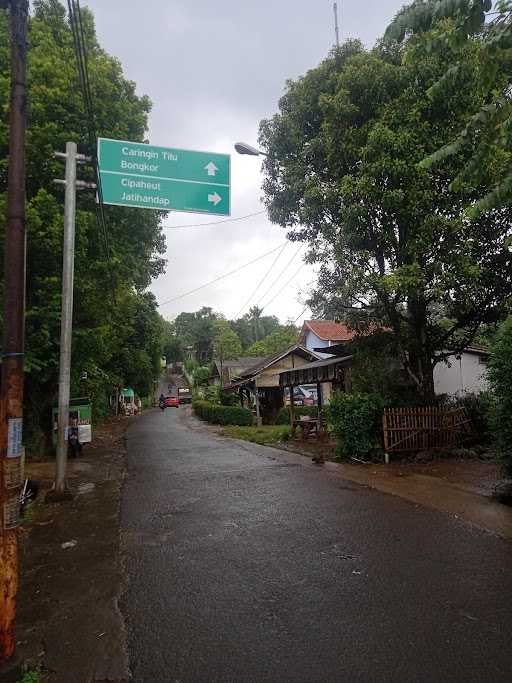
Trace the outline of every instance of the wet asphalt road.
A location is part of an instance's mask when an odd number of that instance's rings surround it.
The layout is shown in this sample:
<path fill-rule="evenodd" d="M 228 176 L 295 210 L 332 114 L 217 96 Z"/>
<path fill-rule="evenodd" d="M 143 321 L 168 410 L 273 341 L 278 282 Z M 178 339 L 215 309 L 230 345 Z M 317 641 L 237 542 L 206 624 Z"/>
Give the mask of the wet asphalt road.
<path fill-rule="evenodd" d="M 512 545 L 440 513 L 352 484 L 301 458 L 248 443 L 214 438 L 202 426 L 191 429 L 187 408 L 151 412 L 139 419 L 128 432 L 128 472 L 122 502 L 122 524 L 128 585 L 121 606 L 128 625 L 130 662 L 134 682 L 209 681 L 250 682 L 327 681 L 512 681 Z"/>

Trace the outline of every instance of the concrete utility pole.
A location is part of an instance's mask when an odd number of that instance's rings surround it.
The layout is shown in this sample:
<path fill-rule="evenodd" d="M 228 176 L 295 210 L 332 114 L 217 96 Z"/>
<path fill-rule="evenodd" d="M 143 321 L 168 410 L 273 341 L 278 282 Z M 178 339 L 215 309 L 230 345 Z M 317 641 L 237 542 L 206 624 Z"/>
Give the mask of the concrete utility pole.
<path fill-rule="evenodd" d="M 53 493 L 57 496 L 66 496 L 66 476 L 68 443 L 67 434 L 69 418 L 70 383 L 72 339 L 74 271 L 76 201 L 76 192 L 78 188 L 95 188 L 94 184 L 81 181 L 77 181 L 77 162 L 89 161 L 89 158 L 77 153 L 77 145 L 73 142 L 67 142 L 65 155 L 56 151 L 56 156 L 66 159 L 65 174 L 65 180 L 54 181 L 65 185 L 64 230 L 61 321 L 59 384 L 58 403 L 58 434 L 56 464 L 56 479 Z"/>
<path fill-rule="evenodd" d="M 7 216 L 4 258 L 4 309 L 0 401 L 0 662 L 11 658 L 15 650 L 15 621 L 18 574 L 17 557 L 17 530 L 19 511 L 19 496 L 22 479 L 21 466 L 23 413 L 25 290 L 26 246 L 25 223 L 25 141 L 26 119 L 26 75 L 28 0 L 1 0 L 0 8 L 10 8 L 11 71 L 9 129 L 9 150 Z"/>
<path fill-rule="evenodd" d="M 69 417 L 70 383 L 73 305 L 74 263 L 75 241 L 76 193 L 76 168 L 77 144 L 69 141 L 66 145 L 64 229 L 62 289 L 61 320 L 60 355 L 58 405 L 58 437 L 57 446 L 55 491 L 59 494 L 64 493 L 66 487 L 65 476 L 66 472 L 68 443 L 67 438 L 67 432 Z"/>

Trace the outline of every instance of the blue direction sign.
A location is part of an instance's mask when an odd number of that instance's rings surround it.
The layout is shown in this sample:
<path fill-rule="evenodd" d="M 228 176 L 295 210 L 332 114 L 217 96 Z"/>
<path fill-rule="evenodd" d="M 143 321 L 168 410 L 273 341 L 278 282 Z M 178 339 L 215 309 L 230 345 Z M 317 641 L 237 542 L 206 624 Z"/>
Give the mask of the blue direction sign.
<path fill-rule="evenodd" d="M 167 211 L 171 210 L 226 215 L 230 215 L 230 155 L 177 149 L 102 138 L 98 139 L 98 156 L 103 202 L 110 204 Z"/>

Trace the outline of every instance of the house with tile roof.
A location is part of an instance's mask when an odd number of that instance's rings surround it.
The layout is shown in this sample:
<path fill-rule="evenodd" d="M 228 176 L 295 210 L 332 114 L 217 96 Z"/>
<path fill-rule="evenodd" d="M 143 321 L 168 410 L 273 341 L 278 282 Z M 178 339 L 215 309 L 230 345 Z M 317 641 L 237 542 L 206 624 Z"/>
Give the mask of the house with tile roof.
<path fill-rule="evenodd" d="M 434 380 L 435 394 L 440 395 L 445 394 L 455 396 L 471 393 L 478 394 L 488 389 L 488 384 L 486 376 L 486 364 L 489 353 L 487 348 L 473 343 L 465 349 L 461 354 L 450 356 L 447 361 L 439 363 L 434 367 Z M 325 359 L 335 356 L 346 356 L 350 354 L 350 343 L 358 333 L 344 323 L 332 320 L 306 320 L 303 325 L 298 342 L 308 349 L 316 352 Z M 324 387 L 327 401 L 329 394 L 329 387 Z"/>
<path fill-rule="evenodd" d="M 315 351 L 323 358 L 328 358 L 333 355 L 327 351 L 322 353 L 321 349 L 339 345 L 352 340 L 357 332 L 344 323 L 339 322 L 332 320 L 308 320 L 304 322 L 299 338 L 299 344 L 301 344 L 310 351 Z"/>
<path fill-rule="evenodd" d="M 258 422 L 273 423 L 280 409 L 284 404 L 284 393 L 280 383 L 280 372 L 300 366 L 320 358 L 319 354 L 309 350 L 299 344 L 295 344 L 285 350 L 263 359 L 254 358 L 251 366 L 241 371 L 240 378 L 228 384 L 224 384 L 224 390 L 238 393 L 242 404 L 255 408 L 255 416 Z"/>

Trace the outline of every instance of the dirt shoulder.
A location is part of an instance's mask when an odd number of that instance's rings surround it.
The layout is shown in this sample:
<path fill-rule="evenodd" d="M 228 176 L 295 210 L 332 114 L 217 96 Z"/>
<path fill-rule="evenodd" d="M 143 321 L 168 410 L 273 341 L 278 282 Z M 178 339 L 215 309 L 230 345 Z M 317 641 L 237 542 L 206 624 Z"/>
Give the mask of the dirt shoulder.
<path fill-rule="evenodd" d="M 6 681 L 18 679 L 20 665 L 40 672 L 40 680 L 55 683 L 106 681 L 127 681 L 129 677 L 124 624 L 118 606 L 118 600 L 123 588 L 124 574 L 120 558 L 119 513 L 121 488 L 125 471 L 125 430 L 134 418 L 118 418 L 94 430 L 94 443 L 85 448 L 80 458 L 69 462 L 68 485 L 75 495 L 72 501 L 56 504 L 45 504 L 45 492 L 51 487 L 54 474 L 54 462 L 31 463 L 27 467 L 28 476 L 39 481 L 41 489 L 31 514 L 32 520 L 20 529 L 19 569 L 20 583 L 18 596 L 16 660 L 4 674 Z"/>

